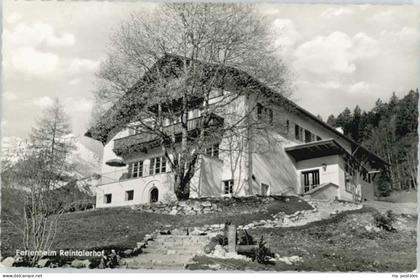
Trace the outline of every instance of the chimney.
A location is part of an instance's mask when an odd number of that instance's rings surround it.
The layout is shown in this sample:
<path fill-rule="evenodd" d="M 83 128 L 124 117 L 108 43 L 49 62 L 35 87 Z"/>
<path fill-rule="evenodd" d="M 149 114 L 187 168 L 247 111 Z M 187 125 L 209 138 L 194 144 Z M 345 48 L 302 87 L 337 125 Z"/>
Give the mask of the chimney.
<path fill-rule="evenodd" d="M 341 127 L 337 127 L 335 128 L 336 130 L 337 131 L 342 134 L 344 134 L 343 128 Z"/>

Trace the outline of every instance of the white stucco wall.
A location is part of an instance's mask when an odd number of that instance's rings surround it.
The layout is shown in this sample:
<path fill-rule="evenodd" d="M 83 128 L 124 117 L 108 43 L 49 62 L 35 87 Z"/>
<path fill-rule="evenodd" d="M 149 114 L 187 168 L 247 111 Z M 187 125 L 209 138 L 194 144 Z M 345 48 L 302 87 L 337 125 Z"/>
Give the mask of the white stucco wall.
<path fill-rule="evenodd" d="M 333 183 L 340 186 L 343 185 L 343 181 L 340 179 L 342 170 L 339 164 L 341 158 L 337 155 L 331 155 L 333 156 L 328 156 L 311 159 L 300 161 L 297 164 L 298 176 L 298 180 L 299 180 L 298 184 L 302 185 L 302 177 L 301 173 L 305 171 L 315 170 L 319 170 L 320 184 L 329 183 Z M 303 186 L 299 186 L 299 194 L 303 194 Z M 326 165 L 325 171 L 322 165 L 325 163 Z"/>
<path fill-rule="evenodd" d="M 272 132 L 270 134 L 272 144 L 266 143 L 266 147 L 259 145 L 254 145 L 254 151 L 252 157 L 253 160 L 252 165 L 252 172 L 254 177 L 253 181 L 252 188 L 254 194 L 261 194 L 261 188 L 262 184 L 268 185 L 270 189 L 270 194 L 274 195 L 279 194 L 292 195 L 298 193 L 298 177 L 294 160 L 285 152 L 284 147 L 293 143 L 282 135 Z M 263 142 L 265 141 L 262 134 L 254 136 L 256 141 Z"/>
<path fill-rule="evenodd" d="M 172 174 L 163 173 L 155 175 L 139 178 L 129 179 L 124 181 L 102 185 L 97 188 L 96 205 L 98 208 L 105 207 L 112 207 L 139 204 L 149 203 L 150 199 L 150 192 L 153 188 L 157 188 L 159 192 L 159 197 L 158 201 L 163 201 L 173 195 L 173 178 Z M 134 190 L 134 199 L 131 201 L 125 201 L 125 192 L 129 190 Z M 111 203 L 107 204 L 104 201 L 104 194 L 112 194 L 112 199 Z"/>

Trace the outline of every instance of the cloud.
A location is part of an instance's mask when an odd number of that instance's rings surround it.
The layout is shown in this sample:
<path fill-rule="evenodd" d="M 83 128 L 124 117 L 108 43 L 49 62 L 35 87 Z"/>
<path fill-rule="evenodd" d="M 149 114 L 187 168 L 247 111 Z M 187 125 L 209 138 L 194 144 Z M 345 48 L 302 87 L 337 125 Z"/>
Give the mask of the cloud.
<path fill-rule="evenodd" d="M 380 49 L 377 40 L 374 39 L 368 36 L 364 33 L 359 32 L 355 36 L 354 34 L 353 41 L 354 44 L 353 49 L 354 49 L 353 56 L 355 58 L 361 58 L 372 57 L 378 55 Z"/>
<path fill-rule="evenodd" d="M 342 87 L 342 84 L 340 82 L 336 81 L 328 81 L 323 83 L 321 83 L 320 86 L 321 87 L 326 89 L 330 89 L 334 90 L 338 89 Z"/>
<path fill-rule="evenodd" d="M 405 26 L 398 30 L 382 30 L 380 33 L 381 39 L 383 39 L 388 40 L 387 44 L 391 43 L 400 46 L 398 49 L 402 49 L 400 47 L 407 47 L 405 46 L 413 47 L 411 46 L 416 45 L 418 46 L 420 42 L 420 33 L 419 29 L 412 27 Z"/>
<path fill-rule="evenodd" d="M 71 46 L 75 45 L 75 38 L 73 34 L 67 33 L 57 35 L 54 29 L 51 25 L 44 23 L 35 23 L 31 25 L 24 23 L 18 23 L 12 31 L 5 29 L 4 34 L 4 41 L 9 44 L 13 46 L 30 46 L 34 47 L 43 44 L 50 47 Z"/>
<path fill-rule="evenodd" d="M 100 62 L 98 61 L 88 59 L 76 58 L 72 60 L 69 67 L 69 72 L 73 73 L 86 72 L 91 72 L 96 71 L 99 66 Z"/>
<path fill-rule="evenodd" d="M 52 53 L 39 51 L 31 47 L 21 47 L 12 52 L 11 57 L 11 64 L 16 70 L 29 75 L 40 76 L 46 75 L 53 72 L 57 67 L 59 63 L 59 57 Z"/>
<path fill-rule="evenodd" d="M 394 21 L 394 15 L 393 11 L 389 9 L 389 10 L 382 11 L 374 14 L 370 17 L 371 21 L 373 21 L 378 24 L 381 24 L 388 25 Z"/>
<path fill-rule="evenodd" d="M 309 71 L 318 74 L 324 74 L 330 72 L 347 73 L 351 73 L 355 71 L 356 67 L 349 57 L 349 53 L 352 47 L 352 42 L 347 34 L 340 32 L 334 32 L 327 36 L 318 36 L 311 40 L 304 43 L 298 47 L 294 54 L 296 58 L 295 67 L 301 71 Z"/>
<path fill-rule="evenodd" d="M 11 101 L 17 99 L 17 98 L 16 94 L 13 93 L 9 91 L 5 91 L 4 93 L 3 91 L 2 97 L 6 100 Z"/>
<path fill-rule="evenodd" d="M 72 86 L 76 85 L 80 83 L 80 78 L 75 78 L 73 79 L 72 79 L 67 83 Z"/>
<path fill-rule="evenodd" d="M 362 58 L 371 57 L 378 54 L 377 48 L 378 46 L 376 41 L 363 33 L 359 33 L 352 37 L 343 32 L 336 31 L 326 36 L 318 36 L 300 45 L 294 53 L 295 59 L 294 65 L 298 71 L 305 73 L 305 72 L 318 75 L 329 74 L 350 74 L 356 71 L 356 60 Z"/>
<path fill-rule="evenodd" d="M 332 90 L 332 91 L 343 88 L 344 86 L 341 82 L 333 80 L 323 81 L 308 81 L 302 80 L 297 82 L 297 85 L 301 88 L 309 89 L 307 90 L 310 91 L 314 89 L 319 90 L 325 91 L 328 90 Z"/>
<path fill-rule="evenodd" d="M 277 38 L 275 41 L 275 45 L 278 46 L 284 47 L 286 51 L 290 50 L 301 38 L 301 36 L 299 33 L 296 29 L 294 23 L 289 19 L 283 19 L 279 18 L 279 19 L 274 20 L 271 27 L 273 30 L 273 32 Z"/>
<path fill-rule="evenodd" d="M 65 98 L 63 101 L 63 105 L 66 110 L 69 110 L 69 113 L 73 113 L 77 112 L 77 114 L 81 114 L 78 112 L 90 112 L 93 106 L 93 100 L 88 98 L 82 98 L 84 97 L 80 98 Z"/>
<path fill-rule="evenodd" d="M 45 96 L 38 98 L 32 101 L 31 104 L 42 108 L 46 108 L 51 106 L 54 104 L 54 100 L 51 97 Z"/>
<path fill-rule="evenodd" d="M 6 23 L 11 24 L 13 24 L 21 20 L 22 19 L 22 15 L 19 14 L 15 12 L 14 12 L 6 18 Z"/>
<path fill-rule="evenodd" d="M 334 17 L 341 17 L 341 16 L 353 14 L 353 10 L 349 8 L 339 7 L 337 8 L 327 8 L 321 15 L 321 17 L 329 18 Z"/>
<path fill-rule="evenodd" d="M 351 93 L 356 94 L 360 93 L 364 93 L 368 92 L 368 91 L 371 87 L 371 85 L 365 82 L 361 81 L 362 82 L 358 82 L 351 85 L 348 90 Z"/>

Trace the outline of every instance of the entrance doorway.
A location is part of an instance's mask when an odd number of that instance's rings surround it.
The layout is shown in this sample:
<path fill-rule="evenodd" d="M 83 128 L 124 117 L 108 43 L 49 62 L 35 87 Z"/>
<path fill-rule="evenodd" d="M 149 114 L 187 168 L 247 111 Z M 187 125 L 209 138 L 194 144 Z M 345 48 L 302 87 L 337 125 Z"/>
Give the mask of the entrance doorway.
<path fill-rule="evenodd" d="M 269 196 L 270 192 L 269 191 L 269 185 L 267 184 L 261 183 L 261 195 L 264 196 Z"/>
<path fill-rule="evenodd" d="M 159 196 L 159 192 L 157 188 L 153 188 L 150 192 L 150 203 L 153 203 L 158 202 Z"/>

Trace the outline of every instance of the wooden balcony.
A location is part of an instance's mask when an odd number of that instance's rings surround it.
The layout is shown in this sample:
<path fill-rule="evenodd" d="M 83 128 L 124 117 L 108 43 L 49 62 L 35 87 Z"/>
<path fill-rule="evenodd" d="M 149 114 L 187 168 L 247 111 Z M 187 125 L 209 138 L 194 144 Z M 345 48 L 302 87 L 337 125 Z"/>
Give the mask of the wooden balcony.
<path fill-rule="evenodd" d="M 114 140 L 114 146 L 113 150 L 115 154 L 119 156 L 132 152 L 145 152 L 149 149 L 157 147 L 162 143 L 158 139 L 157 141 L 158 136 L 154 133 L 145 131 L 140 133 L 131 135 L 121 138 Z M 181 123 L 177 123 L 172 125 L 166 126 L 159 131 L 164 134 L 169 138 L 175 137 L 175 141 L 177 142 L 181 141 L 182 129 Z M 188 136 L 193 139 L 196 136 L 203 126 L 203 117 L 198 117 L 187 120 L 187 124 Z M 206 133 L 215 133 L 223 124 L 223 118 L 216 115 L 212 114 L 208 123 L 207 126 L 209 130 L 208 131 L 206 127 Z M 159 139 L 163 138 L 159 136 Z"/>

